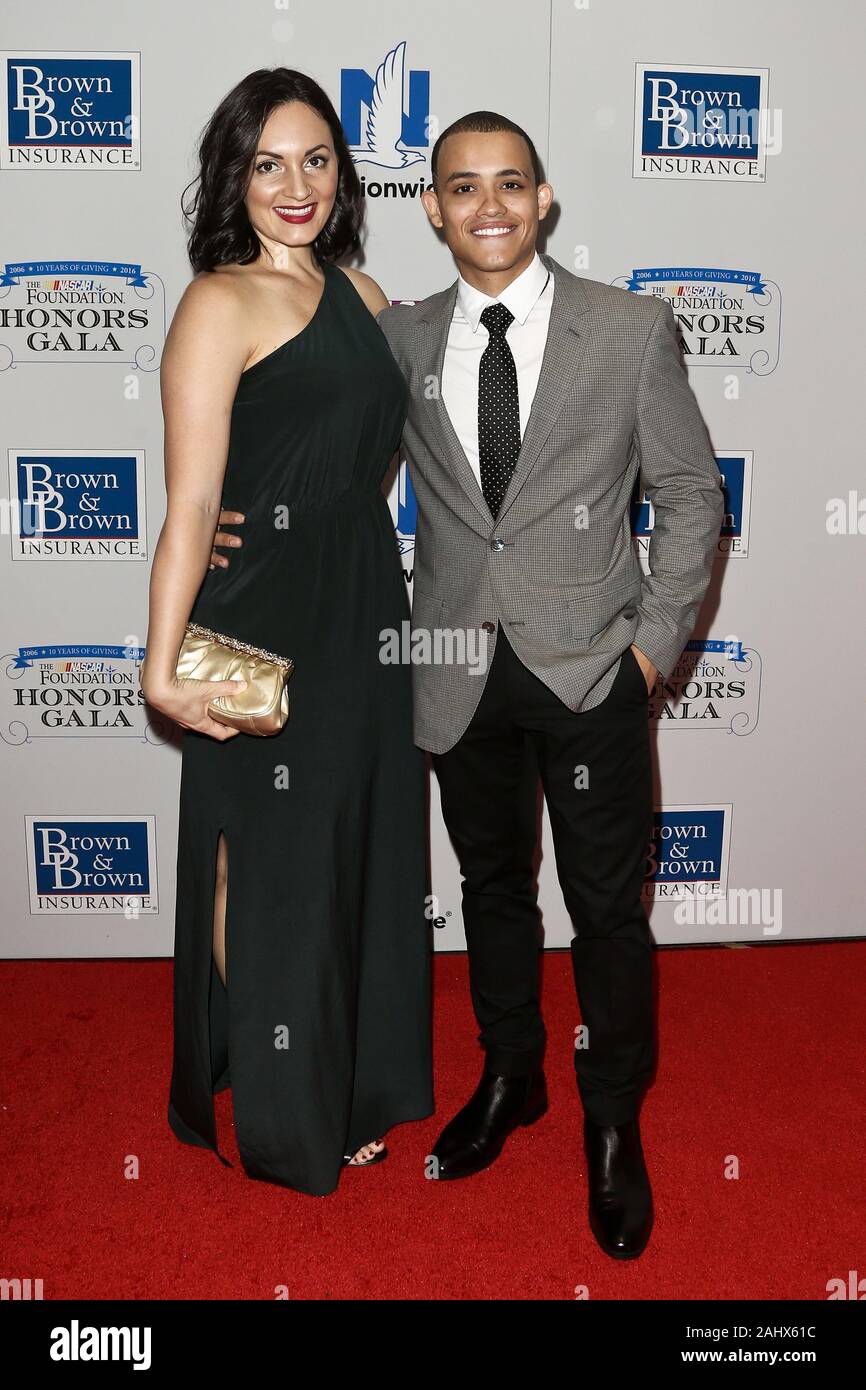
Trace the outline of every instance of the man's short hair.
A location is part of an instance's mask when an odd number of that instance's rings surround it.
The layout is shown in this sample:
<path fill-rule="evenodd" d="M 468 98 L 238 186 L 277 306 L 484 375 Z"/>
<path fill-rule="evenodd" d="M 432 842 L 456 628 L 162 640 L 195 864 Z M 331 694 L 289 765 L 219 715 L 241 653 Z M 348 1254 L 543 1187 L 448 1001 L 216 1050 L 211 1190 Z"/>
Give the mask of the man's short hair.
<path fill-rule="evenodd" d="M 451 135 L 465 133 L 496 133 L 508 131 L 517 135 L 525 141 L 529 152 L 532 170 L 536 185 L 543 181 L 543 173 L 535 145 L 524 129 L 506 117 L 491 111 L 476 111 L 463 116 L 447 127 L 439 136 L 434 145 L 431 155 L 431 172 L 434 188 L 437 184 L 437 168 L 440 151 L 444 141 Z"/>

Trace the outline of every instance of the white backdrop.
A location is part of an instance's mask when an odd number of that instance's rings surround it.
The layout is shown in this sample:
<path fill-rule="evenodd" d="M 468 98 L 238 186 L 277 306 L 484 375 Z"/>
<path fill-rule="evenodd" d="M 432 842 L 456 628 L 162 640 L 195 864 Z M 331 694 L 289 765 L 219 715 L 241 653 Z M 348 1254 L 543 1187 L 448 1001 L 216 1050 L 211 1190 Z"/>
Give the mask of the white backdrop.
<path fill-rule="evenodd" d="M 858 0 L 816 7 L 801 0 L 711 0 L 442 3 L 298 1 L 282 4 L 84 1 L 33 5 L 7 0 L 2 21 L 0 379 L 4 452 L 0 728 L 3 913 L 0 952 L 8 957 L 169 955 L 172 950 L 179 753 L 163 728 L 148 722 L 137 679 L 146 628 L 148 564 L 164 514 L 158 362 L 168 323 L 190 274 L 178 199 L 194 172 L 194 141 L 217 102 L 249 70 L 280 64 L 319 79 L 339 109 L 367 188 L 368 232 L 362 264 L 393 300 L 416 300 L 452 282 L 455 273 L 418 200 L 436 132 L 465 111 L 488 107 L 513 117 L 534 136 L 557 197 L 544 248 L 580 275 L 671 298 L 729 498 L 712 584 L 684 662 L 651 700 L 659 806 L 645 885 L 655 939 L 665 943 L 862 935 L 863 635 L 863 474 L 860 417 L 866 367 L 857 306 L 863 206 L 856 159 L 863 138 L 860 68 L 866 22 Z M 376 70 L 393 50 L 404 82 L 386 96 L 402 105 L 406 169 L 388 151 L 357 147 Z M 432 860 L 438 947 L 463 948 L 457 872 L 432 782 Z M 548 946 L 567 945 L 572 932 L 559 895 L 546 819 L 539 884 Z M 412 498 L 402 469 L 391 499 L 408 583 L 412 572 Z M 636 545 L 645 553 L 651 518 L 635 498 Z M 40 519 L 44 540 L 25 535 L 29 516 Z"/>

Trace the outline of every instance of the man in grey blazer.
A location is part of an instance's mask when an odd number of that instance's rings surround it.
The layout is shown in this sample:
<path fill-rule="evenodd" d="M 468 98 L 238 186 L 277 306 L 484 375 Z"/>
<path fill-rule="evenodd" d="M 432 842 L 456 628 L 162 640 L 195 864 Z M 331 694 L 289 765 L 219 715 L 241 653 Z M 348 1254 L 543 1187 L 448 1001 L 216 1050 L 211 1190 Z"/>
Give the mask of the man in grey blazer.
<path fill-rule="evenodd" d="M 431 154 L 434 187 L 422 195 L 428 218 L 444 235 L 459 270 L 457 282 L 417 304 L 383 308 L 376 316 L 410 388 L 404 443 L 418 504 L 412 619 L 415 741 L 434 756 L 444 818 L 460 861 L 471 992 L 485 1064 L 475 1093 L 441 1133 L 433 1150 L 439 1179 L 468 1177 L 495 1161 L 511 1131 L 540 1117 L 548 1105 L 542 1065 L 545 1031 L 539 1005 L 539 924 L 534 871 L 539 773 L 551 818 L 559 880 L 575 929 L 571 962 L 583 1021 L 573 1058 L 584 1117 L 591 1227 L 602 1248 L 616 1259 L 634 1258 L 644 1249 L 652 1227 L 652 1199 L 637 1115 L 654 1054 L 650 931 L 640 897 L 652 820 L 652 783 L 647 704 L 655 676 L 670 674 L 691 632 L 706 588 L 722 517 L 721 477 L 680 357 L 670 305 L 575 275 L 536 249 L 539 226 L 553 201 L 532 142 L 520 127 L 493 112 L 475 112 L 443 131 Z M 631 542 L 629 504 L 638 471 L 656 509 L 646 577 Z M 238 538 L 217 531 L 215 545 L 239 544 Z M 223 511 L 220 526 L 242 519 Z"/>
<path fill-rule="evenodd" d="M 637 1123 L 641 1089 L 652 1071 L 651 935 L 640 897 L 653 813 L 647 703 L 656 676 L 670 674 L 693 628 L 708 581 L 723 512 L 720 474 L 680 357 L 670 305 L 573 274 L 535 248 L 539 225 L 552 201 L 531 140 L 519 127 L 492 112 L 475 112 L 443 131 L 431 155 L 434 187 L 422 196 L 429 219 L 444 235 L 460 271 L 457 282 L 415 305 L 384 308 L 377 317 L 411 390 L 404 444 L 418 504 L 412 634 L 431 634 L 431 660 L 413 665 L 416 743 L 433 754 L 445 821 L 460 861 L 472 997 L 486 1059 L 476 1093 L 441 1134 L 434 1148 L 440 1178 L 465 1177 L 494 1162 L 511 1130 L 539 1118 L 547 1106 L 542 1061 L 545 1033 L 538 1000 L 538 915 L 534 877 L 539 771 L 551 819 L 559 878 L 576 931 L 571 956 L 584 1027 L 574 1054 L 589 1172 L 589 1222 L 603 1250 L 619 1259 L 639 1256 L 650 1235 L 653 1202 Z M 629 506 L 638 470 L 656 509 L 646 577 L 631 539 Z M 480 636 L 486 644 L 486 662 L 468 660 Z"/>

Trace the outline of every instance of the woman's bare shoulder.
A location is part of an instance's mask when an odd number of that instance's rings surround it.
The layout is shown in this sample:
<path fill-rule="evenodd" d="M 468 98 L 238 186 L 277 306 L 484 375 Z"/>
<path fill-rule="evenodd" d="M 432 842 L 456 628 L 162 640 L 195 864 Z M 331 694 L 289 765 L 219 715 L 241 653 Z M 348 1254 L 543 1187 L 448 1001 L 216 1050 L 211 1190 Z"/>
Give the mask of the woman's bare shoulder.
<path fill-rule="evenodd" d="M 163 362 L 167 368 L 172 361 L 187 363 L 190 359 L 208 361 L 217 356 L 227 359 L 232 367 L 242 368 L 250 354 L 250 303 L 249 290 L 242 277 L 222 269 L 199 272 L 187 285 L 176 308 L 166 341 Z"/>
<path fill-rule="evenodd" d="M 355 268 L 338 267 L 350 280 L 371 313 L 375 316 L 390 303 L 378 283 L 369 275 Z"/>
<path fill-rule="evenodd" d="M 179 302 L 175 317 L 182 312 L 186 318 L 200 320 L 215 319 L 220 321 L 243 319 L 248 311 L 250 300 L 250 289 L 244 276 L 237 274 L 234 267 L 220 267 L 214 270 L 199 272 L 187 285 Z"/>

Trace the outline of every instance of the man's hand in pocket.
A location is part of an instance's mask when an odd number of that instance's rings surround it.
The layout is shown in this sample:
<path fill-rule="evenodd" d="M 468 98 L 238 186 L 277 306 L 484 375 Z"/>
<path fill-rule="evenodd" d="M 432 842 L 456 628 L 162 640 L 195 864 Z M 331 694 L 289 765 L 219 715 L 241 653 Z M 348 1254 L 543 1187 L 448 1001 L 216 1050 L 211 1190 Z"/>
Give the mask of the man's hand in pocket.
<path fill-rule="evenodd" d="M 648 688 L 648 693 L 651 694 L 654 688 L 658 675 L 658 670 L 644 653 L 639 650 L 633 643 L 631 649 L 644 675 Z"/>

